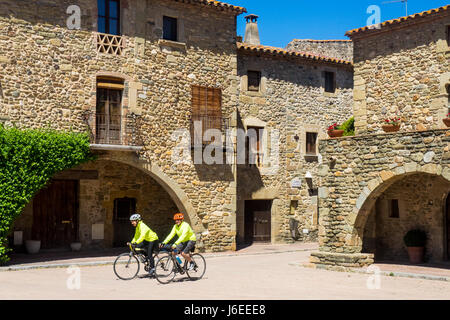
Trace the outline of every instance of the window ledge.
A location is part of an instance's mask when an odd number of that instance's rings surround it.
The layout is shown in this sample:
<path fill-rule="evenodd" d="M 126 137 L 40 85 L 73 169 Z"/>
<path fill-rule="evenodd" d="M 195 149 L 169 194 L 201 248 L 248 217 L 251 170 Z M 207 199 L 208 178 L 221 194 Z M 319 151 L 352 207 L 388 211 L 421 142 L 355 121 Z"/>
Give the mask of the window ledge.
<path fill-rule="evenodd" d="M 307 162 L 318 162 L 318 155 L 316 154 L 305 154 L 304 157 Z"/>
<path fill-rule="evenodd" d="M 187 48 L 186 43 L 174 41 L 163 39 L 159 39 L 158 44 L 158 45 L 163 46 L 165 46 L 178 49 L 186 50 Z"/>
<path fill-rule="evenodd" d="M 332 93 L 330 92 L 324 92 L 324 96 L 327 97 L 336 97 L 337 95 L 337 91 L 336 91 Z"/>

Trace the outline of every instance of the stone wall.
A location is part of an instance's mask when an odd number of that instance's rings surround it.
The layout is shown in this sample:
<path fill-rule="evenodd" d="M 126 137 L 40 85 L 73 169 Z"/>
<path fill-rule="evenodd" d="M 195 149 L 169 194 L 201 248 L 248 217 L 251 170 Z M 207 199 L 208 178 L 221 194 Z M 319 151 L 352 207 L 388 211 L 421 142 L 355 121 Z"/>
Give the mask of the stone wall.
<path fill-rule="evenodd" d="M 361 135 L 349 138 L 339 138 L 320 141 L 320 152 L 325 162 L 319 167 L 320 184 L 319 191 L 319 240 L 320 252 L 325 252 L 330 257 L 336 256 L 336 264 L 340 253 L 361 255 L 364 238 L 364 229 L 377 199 L 391 186 L 400 180 L 399 184 L 407 183 L 406 177 L 421 174 L 426 174 L 440 179 L 447 182 L 439 185 L 441 193 L 435 193 L 433 185 L 425 184 L 430 181 L 421 177 L 417 180 L 419 184 L 415 192 L 411 190 L 411 196 L 416 195 L 416 199 L 413 210 L 417 210 L 416 215 L 438 209 L 429 206 L 428 200 L 436 204 L 440 203 L 442 208 L 442 201 L 438 199 L 450 191 L 450 130 L 431 130 L 433 131 L 387 134 Z M 435 235 L 443 230 L 436 230 L 436 225 L 431 222 L 431 213 L 427 213 L 426 226 L 430 232 Z M 433 259 L 442 259 L 442 252 L 437 254 L 433 251 Z M 441 248 L 433 243 L 433 250 Z M 418 195 L 420 188 L 423 193 Z"/>
<path fill-rule="evenodd" d="M 158 168 L 186 195 L 181 200 L 194 208 L 199 222 L 194 228 L 205 231 L 204 239 L 208 250 L 232 249 L 235 245 L 235 220 L 229 219 L 236 213 L 233 198 L 236 194 L 235 177 L 231 166 L 198 166 L 189 161 L 184 164 L 173 164 L 172 153 L 178 142 L 170 136 L 178 129 L 189 129 L 189 117 L 191 113 L 191 84 L 222 88 L 222 112 L 224 117 L 230 117 L 236 109 L 238 80 L 236 72 L 237 63 L 235 14 L 211 7 L 177 2 L 156 0 L 148 1 L 122 0 L 122 36 L 125 44 L 122 55 L 97 53 L 96 36 L 97 2 L 85 0 L 71 1 L 3 1 L 0 10 L 0 64 L 2 68 L 0 75 L 1 92 L 0 99 L 0 113 L 8 125 L 31 128 L 49 127 L 62 130 L 86 131 L 86 125 L 82 115 L 84 111 L 96 112 L 96 77 L 102 75 L 119 77 L 124 80 L 122 116 L 132 113 L 142 116 L 141 134 L 144 139 L 144 147 L 139 160 Z M 180 41 L 175 43 L 161 40 L 162 15 L 176 16 L 179 20 Z M 66 21 L 69 16 L 66 12 L 68 5 L 78 5 L 82 11 L 81 30 L 69 30 L 66 26 Z"/>
<path fill-rule="evenodd" d="M 447 10 L 447 14 L 438 18 L 428 17 L 420 23 L 411 23 L 405 28 L 385 27 L 380 31 L 375 31 L 366 36 L 364 34 L 351 36 L 354 43 L 354 62 L 355 72 L 354 109 L 356 130 L 359 134 L 380 132 L 385 119 L 397 116 L 403 119 L 402 130 L 408 131 L 445 128 L 442 119 L 448 114 L 448 95 L 445 87 L 450 84 L 449 61 L 450 50 L 446 40 L 446 33 L 447 27 L 450 23 L 450 16 Z"/>
<path fill-rule="evenodd" d="M 312 53 L 328 57 L 335 58 L 347 61 L 353 61 L 353 45 L 352 41 L 346 40 L 321 40 L 299 39 L 293 39 L 286 47 L 286 49 L 289 50 Z"/>
<path fill-rule="evenodd" d="M 317 62 L 309 63 L 302 60 L 290 60 L 272 56 L 256 56 L 239 51 L 238 60 L 238 74 L 241 79 L 238 116 L 238 127 L 245 129 L 249 126 L 263 127 L 267 135 L 268 144 L 265 158 L 268 158 L 275 147 L 270 141 L 277 131 L 279 135 L 279 157 L 277 161 L 270 161 L 260 168 L 242 165 L 238 166 L 238 211 L 237 216 L 238 240 L 242 240 L 244 229 L 244 200 L 274 200 L 272 208 L 272 242 L 288 242 L 292 240 L 289 224 L 290 218 L 298 220 L 299 240 L 317 240 L 317 166 L 322 160 L 320 156 L 306 157 L 306 132 L 317 132 L 319 140 L 327 137 L 327 128 L 335 122 L 341 123 L 351 117 L 352 105 L 352 70 L 348 67 Z M 337 84 L 336 94 L 324 93 L 324 79 L 322 75 L 324 70 L 336 72 Z M 261 84 L 259 92 L 247 91 L 247 74 L 248 70 L 261 71 Z M 313 175 L 312 186 L 308 186 L 305 176 L 308 171 Z M 301 180 L 301 187 L 291 187 L 291 182 L 295 179 Z M 303 235 L 303 229 L 307 229 L 309 233 Z"/>

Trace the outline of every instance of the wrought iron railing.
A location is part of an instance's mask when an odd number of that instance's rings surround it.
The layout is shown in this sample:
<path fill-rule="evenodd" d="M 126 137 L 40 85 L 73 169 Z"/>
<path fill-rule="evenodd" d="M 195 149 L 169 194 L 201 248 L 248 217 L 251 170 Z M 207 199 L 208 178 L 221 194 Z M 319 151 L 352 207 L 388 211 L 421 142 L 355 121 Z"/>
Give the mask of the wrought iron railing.
<path fill-rule="evenodd" d="M 191 145 L 194 146 L 203 146 L 214 143 L 220 143 L 221 145 L 225 145 L 226 139 L 226 132 L 230 127 L 230 118 L 226 118 L 213 116 L 191 116 L 190 121 Z M 216 141 L 214 136 L 214 132 L 208 132 L 211 134 L 205 136 L 205 133 L 212 129 L 219 130 L 222 134 L 222 142 Z"/>
<path fill-rule="evenodd" d="M 143 140 L 141 136 L 142 117 L 135 114 L 129 114 L 125 116 L 103 114 L 92 112 L 85 112 L 83 116 L 89 131 L 91 143 L 96 144 L 114 145 L 135 146 L 143 146 Z"/>

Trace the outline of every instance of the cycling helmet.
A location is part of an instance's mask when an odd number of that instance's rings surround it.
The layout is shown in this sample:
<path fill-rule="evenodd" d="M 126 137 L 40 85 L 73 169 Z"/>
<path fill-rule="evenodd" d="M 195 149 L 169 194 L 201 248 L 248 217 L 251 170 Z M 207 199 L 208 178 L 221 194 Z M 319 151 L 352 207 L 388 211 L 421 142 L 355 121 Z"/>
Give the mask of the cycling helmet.
<path fill-rule="evenodd" d="M 181 213 L 177 213 L 175 214 L 173 219 L 176 220 L 184 220 L 184 215 Z"/>
<path fill-rule="evenodd" d="M 142 220 L 140 215 L 138 214 L 134 214 L 130 217 L 130 221 L 137 221 Z"/>

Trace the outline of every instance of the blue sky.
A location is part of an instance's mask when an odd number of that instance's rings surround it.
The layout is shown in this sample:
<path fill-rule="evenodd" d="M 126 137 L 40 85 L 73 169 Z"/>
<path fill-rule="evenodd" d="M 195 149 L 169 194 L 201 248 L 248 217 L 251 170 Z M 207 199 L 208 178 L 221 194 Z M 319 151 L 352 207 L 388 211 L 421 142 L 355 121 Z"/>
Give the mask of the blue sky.
<path fill-rule="evenodd" d="M 224 2 L 245 7 L 249 13 L 260 15 L 259 28 L 262 45 L 284 47 L 293 39 L 348 39 L 345 35 L 346 31 L 367 25 L 367 20 L 371 14 L 366 13 L 369 6 L 376 5 L 381 8 L 381 22 L 405 16 L 406 12 L 404 3 L 398 3 L 382 4 L 392 0 L 292 0 L 221 0 Z M 450 0 L 408 0 L 408 15 L 450 4 Z M 245 30 L 245 13 L 238 17 L 238 35 L 244 36 Z"/>

